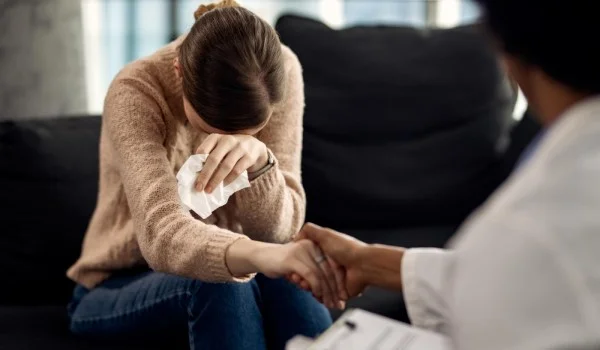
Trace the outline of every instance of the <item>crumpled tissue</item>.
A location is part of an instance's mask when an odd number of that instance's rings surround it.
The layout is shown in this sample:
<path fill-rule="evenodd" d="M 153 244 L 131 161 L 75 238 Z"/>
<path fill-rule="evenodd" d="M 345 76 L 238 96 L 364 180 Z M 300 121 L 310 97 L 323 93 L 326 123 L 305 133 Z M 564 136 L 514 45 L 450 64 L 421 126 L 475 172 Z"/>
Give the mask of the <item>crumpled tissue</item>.
<path fill-rule="evenodd" d="M 192 210 L 203 219 L 208 218 L 214 210 L 226 204 L 230 196 L 234 193 L 250 186 L 247 172 L 245 171 L 236 179 L 226 187 L 222 182 L 210 194 L 203 191 L 199 192 L 195 189 L 195 185 L 198 174 L 201 170 L 208 156 L 207 154 L 196 154 L 188 158 L 179 171 L 176 176 L 178 183 L 178 192 L 184 209 L 188 211 Z"/>

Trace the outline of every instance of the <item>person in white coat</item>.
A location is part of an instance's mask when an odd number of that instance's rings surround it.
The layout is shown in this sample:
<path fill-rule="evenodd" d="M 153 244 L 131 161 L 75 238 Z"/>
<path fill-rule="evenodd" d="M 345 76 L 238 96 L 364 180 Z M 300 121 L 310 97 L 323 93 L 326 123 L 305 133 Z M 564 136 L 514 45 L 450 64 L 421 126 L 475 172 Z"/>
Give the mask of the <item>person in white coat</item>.
<path fill-rule="evenodd" d="M 377 245 L 368 245 L 335 231 L 307 224 L 297 237 L 313 240 L 345 275 L 343 297 L 356 296 L 369 284 L 397 290 L 403 293 L 411 320 L 414 325 L 449 335 L 456 349 L 471 350 L 521 349 L 534 350 L 567 349 L 600 349 L 600 54 L 596 47 L 598 33 L 596 4 L 591 1 L 528 0 L 478 0 L 484 10 L 485 20 L 496 41 L 510 75 L 516 80 L 544 129 L 510 178 L 463 225 L 446 250 L 429 248 L 409 249 Z M 296 276 L 290 278 L 306 288 L 311 287 Z"/>

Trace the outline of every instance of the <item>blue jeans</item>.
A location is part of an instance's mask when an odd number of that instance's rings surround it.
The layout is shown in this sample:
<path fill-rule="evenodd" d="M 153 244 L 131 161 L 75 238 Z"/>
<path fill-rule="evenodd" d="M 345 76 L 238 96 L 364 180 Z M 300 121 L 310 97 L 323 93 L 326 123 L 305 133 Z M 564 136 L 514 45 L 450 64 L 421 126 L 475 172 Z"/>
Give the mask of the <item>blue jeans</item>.
<path fill-rule="evenodd" d="M 187 324 L 190 349 L 284 349 L 286 341 L 298 334 L 314 337 L 330 326 L 331 320 L 328 310 L 315 300 L 312 295 L 281 279 L 275 280 L 259 275 L 248 283 L 215 284 L 154 272 L 114 276 L 92 290 L 79 286 L 75 288 L 73 300 L 69 306 L 71 331 L 77 335 L 106 338 L 133 337 L 185 329 Z"/>

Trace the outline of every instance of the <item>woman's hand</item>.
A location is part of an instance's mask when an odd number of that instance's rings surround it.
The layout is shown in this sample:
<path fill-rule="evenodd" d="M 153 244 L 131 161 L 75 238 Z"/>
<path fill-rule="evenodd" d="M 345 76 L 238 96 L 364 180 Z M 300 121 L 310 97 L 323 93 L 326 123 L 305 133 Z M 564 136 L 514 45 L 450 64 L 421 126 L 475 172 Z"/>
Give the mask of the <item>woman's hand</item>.
<path fill-rule="evenodd" d="M 313 294 L 316 298 L 322 300 L 327 307 L 334 308 L 343 308 L 343 304 L 338 295 L 334 271 L 327 267 L 326 258 L 321 251 L 312 241 L 306 240 L 281 245 L 265 243 L 247 240 L 239 240 L 231 245 L 227 253 L 227 264 L 233 274 L 241 275 L 257 271 L 271 278 L 277 278 L 296 274 L 308 283 Z"/>
<path fill-rule="evenodd" d="M 198 154 L 207 154 L 209 155 L 202 169 L 199 173 L 196 183 L 196 190 L 211 193 L 222 181 L 227 185 L 236 179 L 239 175 L 245 171 L 252 172 L 257 171 L 267 165 L 268 161 L 268 154 L 266 145 L 254 137 L 249 135 L 232 135 L 210 134 L 199 147 L 196 152 Z"/>

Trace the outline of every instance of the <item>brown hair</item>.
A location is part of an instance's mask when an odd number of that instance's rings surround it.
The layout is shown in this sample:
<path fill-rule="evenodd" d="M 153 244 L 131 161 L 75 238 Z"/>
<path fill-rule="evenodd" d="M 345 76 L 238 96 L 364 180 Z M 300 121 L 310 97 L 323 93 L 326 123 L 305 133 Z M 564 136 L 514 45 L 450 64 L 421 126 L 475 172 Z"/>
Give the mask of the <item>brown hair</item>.
<path fill-rule="evenodd" d="M 281 44 L 277 34 L 271 26 L 252 12 L 241 7 L 234 0 L 225 0 L 215 4 L 201 6 L 195 13 L 196 22 L 180 47 L 179 57 L 183 80 L 183 93 L 194 109 L 206 123 L 215 128 L 231 132 L 257 127 L 266 122 L 270 116 L 274 105 L 283 99 L 285 90 L 285 72 Z"/>

